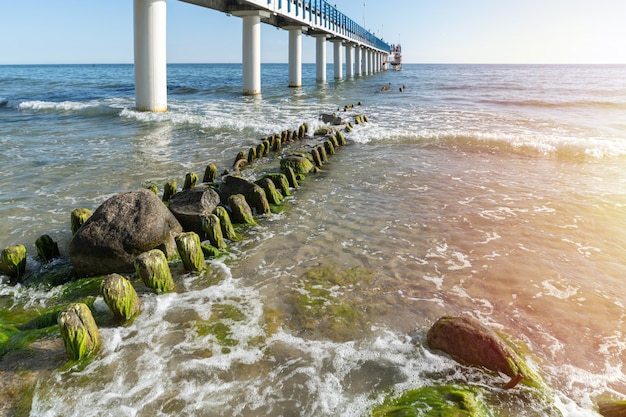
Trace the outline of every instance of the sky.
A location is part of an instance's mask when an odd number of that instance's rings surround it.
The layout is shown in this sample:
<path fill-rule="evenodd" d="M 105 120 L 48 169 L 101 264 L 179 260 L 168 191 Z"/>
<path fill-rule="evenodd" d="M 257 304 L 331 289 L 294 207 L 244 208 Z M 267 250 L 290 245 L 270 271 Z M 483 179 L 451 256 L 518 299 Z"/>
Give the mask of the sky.
<path fill-rule="evenodd" d="M 607 63 L 626 64 L 626 0 L 330 0 L 342 12 L 389 43 L 402 43 L 404 63 Z M 0 26 L 2 30 L 0 45 L 0 64 L 133 63 L 133 2 L 129 0 L 56 0 L 4 0 L 0 5 Z M 167 5 L 167 62 L 172 63 L 241 63 L 242 47 L 242 22 L 240 18 L 175 0 L 168 0 Z M 268 25 L 261 25 L 261 61 L 265 63 L 283 63 L 288 61 L 288 32 Z M 315 39 L 304 35 L 302 43 L 303 63 L 315 63 Z M 332 47 L 327 45 L 328 62 L 332 62 Z"/>

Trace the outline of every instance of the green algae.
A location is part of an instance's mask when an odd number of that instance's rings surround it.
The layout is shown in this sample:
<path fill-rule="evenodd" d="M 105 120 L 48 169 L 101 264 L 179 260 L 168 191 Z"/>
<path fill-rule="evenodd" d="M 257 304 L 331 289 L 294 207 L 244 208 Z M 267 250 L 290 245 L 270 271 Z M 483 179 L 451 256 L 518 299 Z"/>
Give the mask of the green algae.
<path fill-rule="evenodd" d="M 175 291 L 176 286 L 173 280 L 169 265 L 164 253 L 156 248 L 152 250 L 141 254 L 135 259 L 134 265 L 135 271 L 139 277 L 147 287 L 152 289 L 159 293 L 167 293 Z"/>
<path fill-rule="evenodd" d="M 49 235 L 45 234 L 37 239 L 35 243 L 37 251 L 43 262 L 48 262 L 51 260 L 60 256 L 58 245 Z"/>
<path fill-rule="evenodd" d="M 244 313 L 232 304 L 222 303 L 213 305 L 211 315 L 208 321 L 200 321 L 195 325 L 198 336 L 203 337 L 212 336 L 221 348 L 223 353 L 229 353 L 231 348 L 238 345 L 239 341 L 233 337 L 232 324 L 244 321 L 246 317 Z"/>
<path fill-rule="evenodd" d="M 372 272 L 361 268 L 350 268 L 341 270 L 333 265 L 316 267 L 305 273 L 294 287 L 289 297 L 294 309 L 293 318 L 285 323 L 298 329 L 317 334 L 321 338 L 328 338 L 335 341 L 347 341 L 358 337 L 369 330 L 376 308 L 367 303 L 368 291 L 363 288 L 369 286 L 373 280 Z"/>
<path fill-rule="evenodd" d="M 205 172 L 203 178 L 203 182 L 206 183 L 213 183 L 216 181 L 217 175 L 217 168 L 214 163 L 209 163 L 205 169 Z"/>
<path fill-rule="evenodd" d="M 238 241 L 241 239 L 235 231 L 232 224 L 230 217 L 227 210 L 222 206 L 217 206 L 213 212 L 219 219 L 223 237 L 231 241 Z"/>
<path fill-rule="evenodd" d="M 193 188 L 194 188 L 198 181 L 198 177 L 196 173 L 191 172 L 186 174 L 185 181 L 184 180 L 183 190 L 187 190 Z"/>
<path fill-rule="evenodd" d="M 407 391 L 397 398 L 389 398 L 381 405 L 375 408 L 370 417 L 490 417 L 494 415 L 482 401 L 482 391 L 475 387 L 452 385 L 444 385 L 442 386 L 429 386 Z"/>

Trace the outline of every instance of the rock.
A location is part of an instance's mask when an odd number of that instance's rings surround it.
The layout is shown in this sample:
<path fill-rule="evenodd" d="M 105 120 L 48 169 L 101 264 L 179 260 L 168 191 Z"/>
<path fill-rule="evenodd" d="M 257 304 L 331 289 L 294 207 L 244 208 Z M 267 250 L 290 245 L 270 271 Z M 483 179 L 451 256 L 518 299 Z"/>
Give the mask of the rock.
<path fill-rule="evenodd" d="M 485 326 L 477 320 L 469 317 L 459 317 L 445 316 L 436 321 L 427 334 L 427 343 L 430 348 L 440 350 L 450 355 L 456 360 L 468 365 L 483 367 L 493 371 L 501 372 L 512 378 L 510 382 L 506 384 L 504 388 L 512 388 L 524 378 L 517 360 L 517 356 L 501 339 L 493 330 Z"/>
<path fill-rule="evenodd" d="M 334 155 L 335 153 L 335 145 L 334 145 L 332 140 L 329 139 L 324 142 L 324 147 L 328 155 Z"/>
<path fill-rule="evenodd" d="M 302 156 L 296 155 L 290 155 L 283 157 L 280 161 L 281 172 L 285 173 L 286 167 L 291 167 L 295 174 L 307 174 L 313 169 L 313 165 L 310 160 Z"/>
<path fill-rule="evenodd" d="M 137 274 L 142 280 L 147 287 L 152 289 L 159 293 L 164 293 L 173 292 L 176 288 L 167 260 L 164 253 L 156 248 L 152 250 L 141 254 L 135 259 L 134 267 Z"/>
<path fill-rule="evenodd" d="M 201 247 L 199 236 L 193 232 L 186 232 L 178 235 L 175 239 L 178 251 L 186 271 L 195 272 L 199 272 L 205 269 L 205 259 Z"/>
<path fill-rule="evenodd" d="M 394 399 L 390 398 L 383 404 L 375 408 L 370 416 L 374 417 L 426 416 L 469 417 L 488 417 L 493 415 L 491 411 L 481 400 L 483 394 L 480 388 L 450 385 L 442 386 L 428 386 L 404 392 L 400 397 Z"/>
<path fill-rule="evenodd" d="M 42 260 L 46 263 L 55 258 L 60 257 L 60 253 L 58 247 L 58 245 L 48 234 L 40 236 L 35 243 L 37 251 Z"/>
<path fill-rule="evenodd" d="M 347 122 L 340 117 L 339 117 L 334 114 L 323 114 L 320 116 L 320 120 L 325 123 L 333 125 L 341 125 L 346 123 Z"/>
<path fill-rule="evenodd" d="M 252 164 L 252 163 L 257 157 L 257 153 L 256 148 L 252 147 L 248 149 L 247 160 L 248 164 Z"/>
<path fill-rule="evenodd" d="M 92 216 L 92 212 L 86 208 L 76 208 L 71 213 L 70 225 L 72 234 L 75 234 L 82 225 Z"/>
<path fill-rule="evenodd" d="M 174 181 L 170 181 L 165 184 L 164 189 L 163 196 L 162 198 L 163 202 L 169 202 L 172 196 L 177 193 L 177 183 Z"/>
<path fill-rule="evenodd" d="M 174 236 L 182 231 L 181 225 L 158 197 L 148 190 L 141 190 L 120 194 L 111 198 L 102 204 L 72 238 L 69 247 L 69 256 L 78 276 L 106 275 L 115 272 L 132 272 L 134 261 L 139 254 L 160 247 L 169 257 L 175 253 Z"/>
<path fill-rule="evenodd" d="M 199 234 L 202 234 L 203 219 L 206 215 L 211 214 L 220 202 L 220 197 L 214 190 L 207 188 L 192 188 L 176 193 L 170 200 L 169 208 L 170 210 L 182 226 L 184 231 L 192 231 Z"/>
<path fill-rule="evenodd" d="M 64 310 L 60 312 L 57 320 L 59 328 L 64 344 L 66 352 L 70 354 L 72 360 L 79 360 L 97 352 L 101 344 L 99 332 L 94 319 L 87 305 L 83 303 L 74 303 L 67 306 Z"/>
<path fill-rule="evenodd" d="M 0 254 L 0 273 L 4 274 L 10 277 L 11 283 L 15 284 L 19 282 L 25 273 L 26 267 L 26 247 L 20 244 L 21 245 L 16 245 L 10 246 L 2 250 Z"/>
<path fill-rule="evenodd" d="M 256 184 L 238 176 L 229 175 L 224 177 L 224 180 L 220 187 L 220 192 L 221 200 L 225 202 L 233 195 L 239 194 L 243 195 L 250 208 L 260 214 L 267 214 L 271 211 L 265 193 L 261 187 Z"/>
<path fill-rule="evenodd" d="M 626 417 L 626 400 L 613 401 L 609 401 L 603 400 L 598 404 L 599 412 L 603 417 Z"/>
<path fill-rule="evenodd" d="M 100 292 L 105 302 L 113 314 L 115 319 L 122 324 L 129 324 L 136 315 L 139 314 L 141 302 L 132 284 L 124 277 L 118 274 L 110 274 L 105 277 L 101 286 Z"/>

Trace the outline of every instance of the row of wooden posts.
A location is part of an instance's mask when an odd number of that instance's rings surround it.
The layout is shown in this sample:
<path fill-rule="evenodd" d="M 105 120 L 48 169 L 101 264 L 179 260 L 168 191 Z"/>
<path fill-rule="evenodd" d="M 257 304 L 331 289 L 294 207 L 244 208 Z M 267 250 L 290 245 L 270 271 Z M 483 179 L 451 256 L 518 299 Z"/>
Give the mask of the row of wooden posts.
<path fill-rule="evenodd" d="M 269 204 L 279 205 L 284 197 L 290 195 L 290 188 L 296 189 L 308 173 L 317 171 L 338 148 L 346 144 L 346 138 L 338 127 L 322 130 L 325 135 L 323 140 L 318 140 L 309 152 L 295 152 L 280 159 L 280 173 L 266 175 L 255 183 L 262 187 L 264 193 L 260 193 L 262 204 L 255 201 L 250 204 L 243 195 L 235 194 L 228 198 L 230 213 L 221 204 L 206 219 L 202 229 L 211 245 L 201 243 L 199 235 L 194 232 L 184 232 L 175 237 L 176 246 L 185 270 L 191 272 L 201 272 L 205 267 L 205 256 L 214 255 L 225 247 L 224 238 L 232 241 L 238 238 L 231 222 L 249 225 L 256 224 L 250 206 L 254 206 L 258 214 L 270 214 Z M 57 321 L 66 350 L 73 360 L 79 360 L 94 353 L 100 348 L 101 340 L 97 326 L 88 306 L 83 303 L 74 303 L 67 306 L 59 315 Z M 118 323 L 126 326 L 139 314 L 141 302 L 131 282 L 121 275 L 115 273 L 105 276 L 99 292 Z M 138 255 L 134 263 L 135 272 L 145 285 L 159 294 L 175 291 L 175 285 L 166 256 L 162 251 L 155 249 Z M 252 165 L 255 160 L 269 155 L 270 151 L 280 152 L 284 145 L 307 137 L 308 124 L 304 123 L 295 130 L 289 130 L 263 138 L 257 146 L 237 153 L 232 169 L 239 171 Z M 9 276 L 14 284 L 24 275 L 26 264 L 26 249 L 22 244 L 3 249 L 0 258 L 0 272 Z M 57 244 L 47 235 L 42 235 L 36 243 L 38 254 L 45 263 L 60 256 Z M 71 233 L 75 233 L 93 213 L 87 208 L 78 208 L 71 212 Z M 203 182 L 209 184 L 217 184 L 217 167 L 211 163 L 206 167 Z M 162 200 L 167 203 L 177 191 L 176 181 L 165 183 Z M 183 189 L 193 188 L 199 179 L 195 173 L 187 173 Z M 364 123 L 368 117 L 364 115 L 357 115 L 353 121 L 357 124 Z M 351 122 L 342 128 L 349 132 L 353 127 Z M 154 192 L 158 193 L 157 186 L 149 186 Z M 227 169 L 222 175 L 230 174 Z M 349 105 L 343 111 L 354 106 Z"/>

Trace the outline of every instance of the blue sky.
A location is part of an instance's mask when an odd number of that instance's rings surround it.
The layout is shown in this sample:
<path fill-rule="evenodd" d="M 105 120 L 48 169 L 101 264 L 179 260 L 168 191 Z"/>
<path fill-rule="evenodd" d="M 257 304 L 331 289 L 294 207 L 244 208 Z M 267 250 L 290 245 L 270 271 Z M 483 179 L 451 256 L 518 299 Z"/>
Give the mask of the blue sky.
<path fill-rule="evenodd" d="M 417 63 L 626 63 L 626 0 L 331 0 L 343 12 L 389 42 L 403 44 L 404 62 Z M 32 0 L 9 0 L 0 4 L 0 25 L 3 39 L 0 43 L 0 64 L 77 63 L 133 63 L 133 0 L 60 0 L 54 1 Z M 175 0 L 168 0 L 167 5 L 167 62 L 241 62 L 241 19 Z M 288 62 L 288 33 L 270 26 L 262 25 L 262 62 Z M 315 40 L 305 35 L 303 39 L 303 62 L 315 62 Z M 332 63 L 332 46 L 328 45 L 328 61 Z"/>

